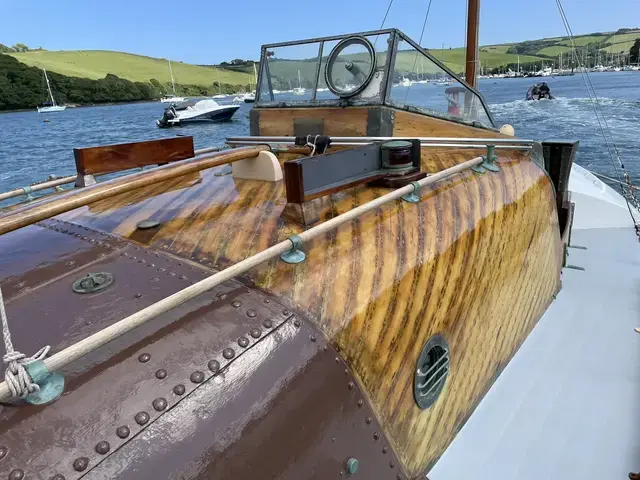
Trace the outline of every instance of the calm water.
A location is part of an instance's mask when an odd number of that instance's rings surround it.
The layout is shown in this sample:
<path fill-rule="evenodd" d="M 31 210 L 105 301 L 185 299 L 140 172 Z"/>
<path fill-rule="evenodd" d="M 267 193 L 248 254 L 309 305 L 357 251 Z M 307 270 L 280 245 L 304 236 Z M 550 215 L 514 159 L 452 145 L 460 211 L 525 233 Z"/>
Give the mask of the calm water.
<path fill-rule="evenodd" d="M 193 136 L 196 148 L 223 144 L 225 137 L 233 135 L 249 135 L 249 104 L 243 104 L 232 121 L 219 124 L 186 126 L 172 129 L 158 129 L 154 120 L 162 114 L 163 106 L 159 103 L 140 104 L 69 109 L 61 113 L 41 114 L 30 112 L 0 114 L 0 192 L 19 187 L 44 179 L 50 174 L 61 176 L 76 173 L 72 149 L 77 147 L 169 137 L 177 134 Z M 529 86 L 541 79 L 510 79 L 480 80 L 480 87 L 498 124 L 508 123 L 513 125 L 518 136 L 540 140 L 554 138 L 581 140 L 576 161 L 589 169 L 610 176 L 616 176 L 581 76 L 546 78 L 556 101 L 527 102 L 522 100 Z M 640 160 L 637 153 L 640 118 L 640 72 L 596 73 L 590 75 L 622 158 L 636 185 L 640 183 Z"/>

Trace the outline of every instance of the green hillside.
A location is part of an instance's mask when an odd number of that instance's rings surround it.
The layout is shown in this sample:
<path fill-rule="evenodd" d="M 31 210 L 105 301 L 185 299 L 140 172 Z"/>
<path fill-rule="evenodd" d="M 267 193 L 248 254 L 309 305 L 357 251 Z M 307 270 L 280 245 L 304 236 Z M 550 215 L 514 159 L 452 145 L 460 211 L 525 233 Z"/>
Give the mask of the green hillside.
<path fill-rule="evenodd" d="M 79 51 L 32 51 L 21 53 L 10 53 L 10 55 L 27 65 L 42 68 L 68 76 L 96 79 L 104 78 L 108 73 L 131 81 L 148 82 L 153 78 L 162 83 L 170 83 L 170 76 L 167 60 L 119 52 L 109 51 L 77 50 Z M 204 67 L 180 62 L 172 62 L 175 82 L 179 84 L 210 86 L 217 83 L 218 79 L 222 83 L 237 85 L 247 85 L 253 82 L 253 76 L 249 74 L 208 67 Z"/>

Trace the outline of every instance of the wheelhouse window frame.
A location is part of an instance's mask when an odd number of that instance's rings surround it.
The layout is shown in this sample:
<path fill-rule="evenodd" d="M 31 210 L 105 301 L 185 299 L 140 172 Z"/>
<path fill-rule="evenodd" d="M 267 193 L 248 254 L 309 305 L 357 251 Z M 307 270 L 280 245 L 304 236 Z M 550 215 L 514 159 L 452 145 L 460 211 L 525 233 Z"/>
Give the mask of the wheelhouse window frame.
<path fill-rule="evenodd" d="M 261 49 L 260 68 L 258 72 L 256 101 L 255 106 L 261 108 L 287 108 L 306 107 L 385 106 L 438 118 L 466 125 L 470 125 L 491 130 L 496 130 L 496 123 L 481 93 L 476 89 L 472 87 L 439 60 L 401 31 L 397 29 L 384 29 L 357 33 L 314 38 L 263 45 Z M 441 69 L 478 99 L 491 125 L 487 125 L 476 120 L 470 121 L 439 111 L 416 105 L 393 101 L 391 97 L 391 89 L 393 85 L 393 75 L 400 41 L 404 41 L 419 53 L 425 56 L 428 60 Z M 318 99 L 316 95 L 320 79 L 323 57 L 328 57 L 330 52 L 323 52 L 326 42 L 337 41 L 354 36 L 370 37 L 380 35 L 388 35 L 389 42 L 386 61 L 382 71 L 383 77 L 380 87 L 380 95 L 365 98 L 358 95 L 348 98 Z M 297 100 L 277 100 L 274 95 L 271 76 L 269 68 L 270 49 L 303 45 L 318 43 L 318 49 L 312 95 L 311 99 Z M 263 80 L 266 80 L 267 93 L 263 91 Z"/>

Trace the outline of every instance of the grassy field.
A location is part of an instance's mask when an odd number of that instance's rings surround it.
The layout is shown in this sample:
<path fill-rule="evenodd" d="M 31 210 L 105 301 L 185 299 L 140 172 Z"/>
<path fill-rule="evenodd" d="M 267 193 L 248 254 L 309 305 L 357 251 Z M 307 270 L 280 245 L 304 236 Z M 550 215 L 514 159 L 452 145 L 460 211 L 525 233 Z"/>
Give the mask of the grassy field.
<path fill-rule="evenodd" d="M 147 82 L 153 78 L 162 83 L 171 82 L 167 60 L 113 51 L 79 51 L 35 51 L 23 53 L 10 53 L 19 61 L 28 65 L 47 69 L 64 75 L 96 79 L 103 78 L 109 73 L 128 80 Z M 246 85 L 253 82 L 253 75 L 246 73 L 236 72 L 176 62 L 172 62 L 172 66 L 175 82 L 179 84 L 205 85 L 210 86 L 218 81 L 218 76 L 221 83 L 237 85 Z"/>
<path fill-rule="evenodd" d="M 587 35 L 585 36 L 575 37 L 575 46 L 584 46 L 594 44 L 603 43 L 609 38 L 605 35 Z M 572 44 L 571 39 L 567 38 L 557 43 L 560 45 L 565 45 L 570 47 Z"/>
<path fill-rule="evenodd" d="M 544 48 L 538 51 L 538 54 L 541 55 L 553 57 L 557 57 L 561 53 L 565 54 L 571 51 L 573 47 L 557 45 L 556 46 L 552 46 Z"/>

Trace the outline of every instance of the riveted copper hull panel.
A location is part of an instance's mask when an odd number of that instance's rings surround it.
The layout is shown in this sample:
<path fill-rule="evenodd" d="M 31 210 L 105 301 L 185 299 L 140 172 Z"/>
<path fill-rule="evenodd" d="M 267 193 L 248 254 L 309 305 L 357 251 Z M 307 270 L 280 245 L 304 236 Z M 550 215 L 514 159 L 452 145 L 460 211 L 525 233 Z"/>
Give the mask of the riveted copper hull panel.
<path fill-rule="evenodd" d="M 229 480 L 235 479 L 324 480 L 334 478 L 360 478 L 370 480 L 396 480 L 405 478 L 373 412 L 344 364 L 316 331 L 297 319 L 290 319 L 273 333 L 265 337 L 214 376 L 91 472 L 90 479 L 204 479 Z M 359 460 L 358 474 L 348 475 L 345 468 L 350 457 Z"/>

